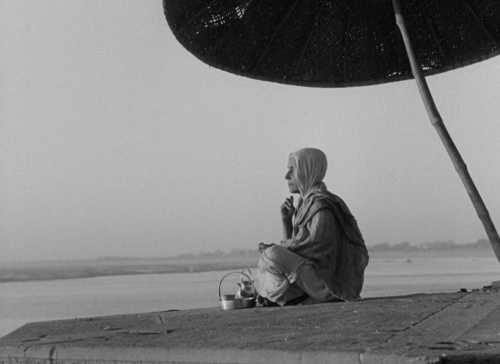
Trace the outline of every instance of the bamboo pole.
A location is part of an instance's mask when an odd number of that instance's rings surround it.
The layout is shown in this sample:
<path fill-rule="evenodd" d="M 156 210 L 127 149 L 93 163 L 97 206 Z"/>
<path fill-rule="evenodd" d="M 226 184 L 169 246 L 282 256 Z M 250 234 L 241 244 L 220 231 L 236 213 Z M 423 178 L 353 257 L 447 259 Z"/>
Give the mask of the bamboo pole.
<path fill-rule="evenodd" d="M 466 165 L 445 126 L 435 104 L 424 76 L 413 51 L 409 34 L 405 24 L 399 0 L 392 0 L 397 24 L 400 29 L 412 70 L 413 75 L 417 83 L 422 98 L 432 125 L 434 126 L 450 157 L 456 170 L 460 177 L 470 198 L 478 216 L 482 223 L 486 232 L 498 261 L 500 262 L 500 238 L 487 209 L 469 173 Z"/>

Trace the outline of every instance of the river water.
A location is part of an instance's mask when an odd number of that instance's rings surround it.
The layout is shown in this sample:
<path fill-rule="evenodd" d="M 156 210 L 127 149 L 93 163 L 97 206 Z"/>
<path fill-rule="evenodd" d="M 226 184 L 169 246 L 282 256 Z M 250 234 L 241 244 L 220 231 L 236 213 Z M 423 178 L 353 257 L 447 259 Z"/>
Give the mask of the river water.
<path fill-rule="evenodd" d="M 118 276 L 46 281 L 0 283 L 0 337 L 29 322 L 158 311 L 174 309 L 187 309 L 218 306 L 218 286 L 221 279 L 227 272 L 216 272 Z M 462 288 L 471 289 L 480 288 L 500 279 L 500 265 L 493 255 L 489 257 L 447 257 L 417 256 L 410 259 L 403 256 L 379 257 L 372 258 L 365 274 L 365 283 L 362 296 L 366 298 L 370 297 L 393 296 L 420 293 L 455 292 Z M 236 292 L 239 275 L 233 273 L 223 280 L 221 287 L 222 294 Z"/>

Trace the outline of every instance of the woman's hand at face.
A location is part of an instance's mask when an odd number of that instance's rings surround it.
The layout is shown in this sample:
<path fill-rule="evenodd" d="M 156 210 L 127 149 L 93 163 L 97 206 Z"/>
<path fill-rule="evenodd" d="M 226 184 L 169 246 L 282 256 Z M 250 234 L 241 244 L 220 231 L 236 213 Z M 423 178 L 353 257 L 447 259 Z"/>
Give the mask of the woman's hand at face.
<path fill-rule="evenodd" d="M 291 221 L 295 211 L 295 208 L 293 204 L 293 196 L 289 196 L 291 197 L 286 198 L 285 202 L 281 205 L 281 210 L 282 220 L 287 221 Z"/>

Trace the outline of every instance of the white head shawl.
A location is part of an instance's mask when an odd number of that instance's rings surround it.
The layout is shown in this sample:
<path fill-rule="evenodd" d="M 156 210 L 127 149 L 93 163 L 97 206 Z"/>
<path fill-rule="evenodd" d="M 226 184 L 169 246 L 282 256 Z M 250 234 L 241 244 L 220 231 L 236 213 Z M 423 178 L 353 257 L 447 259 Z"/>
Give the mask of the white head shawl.
<path fill-rule="evenodd" d="M 294 167 L 295 176 L 299 181 L 301 185 L 299 187 L 301 198 L 304 199 L 313 191 L 317 189 L 326 189 L 326 187 L 322 181 L 326 174 L 327 166 L 327 159 L 325 154 L 321 150 L 313 148 L 303 148 L 294 152 L 289 155 L 289 160 Z"/>

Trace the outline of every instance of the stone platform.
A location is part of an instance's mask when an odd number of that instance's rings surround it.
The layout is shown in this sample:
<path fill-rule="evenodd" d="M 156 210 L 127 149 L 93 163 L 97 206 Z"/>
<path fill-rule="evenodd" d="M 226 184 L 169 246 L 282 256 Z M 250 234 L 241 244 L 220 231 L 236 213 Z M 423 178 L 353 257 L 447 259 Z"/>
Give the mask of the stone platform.
<path fill-rule="evenodd" d="M 356 302 L 343 302 L 301 306 L 223 310 L 216 308 L 158 312 L 33 323 L 28 324 L 0 339 L 0 364 L 42 364 L 181 363 L 286 364 L 353 363 L 357 364 L 434 363 L 500 363 L 500 293 L 497 285 L 472 292 L 466 292 L 377 298 Z"/>

